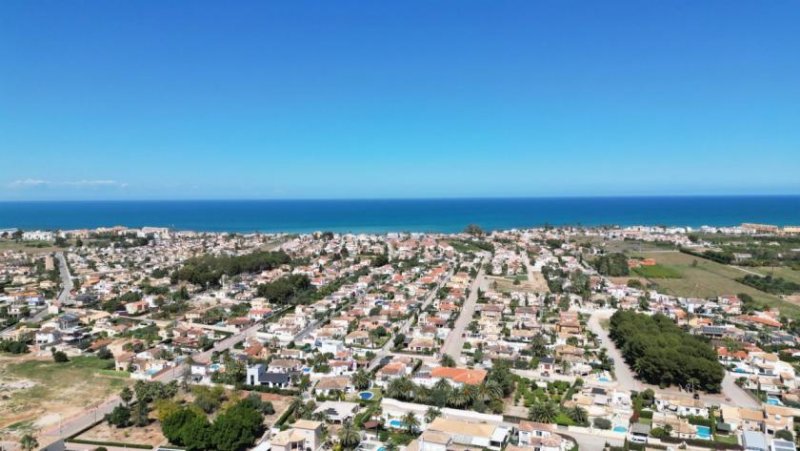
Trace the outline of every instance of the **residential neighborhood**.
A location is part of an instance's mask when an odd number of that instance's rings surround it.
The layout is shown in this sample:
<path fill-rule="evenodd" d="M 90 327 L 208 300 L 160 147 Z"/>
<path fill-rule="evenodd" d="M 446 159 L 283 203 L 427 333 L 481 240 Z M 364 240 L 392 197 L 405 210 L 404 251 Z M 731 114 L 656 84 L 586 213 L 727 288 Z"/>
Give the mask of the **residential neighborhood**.
<path fill-rule="evenodd" d="M 319 450 L 336 449 L 434 451 L 478 449 L 528 451 L 627 449 L 794 449 L 800 418 L 798 290 L 778 295 L 746 275 L 759 269 L 722 260 L 729 245 L 719 237 L 784 243 L 794 232 L 746 225 L 725 228 L 607 227 L 554 227 L 486 232 L 475 228 L 458 234 L 412 233 L 364 234 L 244 234 L 187 232 L 153 227 L 4 233 L 0 255 L 0 351 L 0 441 L 8 450 L 31 438 L 47 449 L 145 448 L 150 449 L 213 449 L 228 422 L 253 417 L 234 449 Z M 698 270 L 733 272 L 734 291 L 705 296 L 683 294 L 703 286 L 687 280 Z M 203 443 L 188 427 L 206 430 Z M 47 244 L 26 248 L 23 243 L 33 240 Z M 665 343 L 679 352 L 665 355 Z M 794 277 L 787 265 L 781 273 Z M 228 413 L 240 409 L 236 420 Z"/>

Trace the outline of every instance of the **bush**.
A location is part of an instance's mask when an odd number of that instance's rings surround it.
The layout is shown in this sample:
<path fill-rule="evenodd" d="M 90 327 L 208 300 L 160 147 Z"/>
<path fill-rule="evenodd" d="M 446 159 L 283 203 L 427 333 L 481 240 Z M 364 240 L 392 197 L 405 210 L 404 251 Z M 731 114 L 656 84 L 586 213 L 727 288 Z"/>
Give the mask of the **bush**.
<path fill-rule="evenodd" d="M 131 413 L 130 409 L 123 405 L 118 405 L 105 417 L 108 423 L 117 427 L 118 428 L 122 428 L 126 427 L 130 425 Z"/>
<path fill-rule="evenodd" d="M 64 363 L 69 361 L 68 357 L 67 356 L 64 352 L 60 351 L 57 351 L 53 353 L 53 358 L 54 362 L 59 363 Z"/>
<path fill-rule="evenodd" d="M 594 427 L 599 429 L 610 430 L 612 426 L 612 422 L 609 420 L 605 418 L 600 417 L 596 417 L 593 421 L 593 425 Z"/>
<path fill-rule="evenodd" d="M 775 433 L 775 438 L 777 438 L 785 440 L 792 442 L 794 442 L 794 436 L 791 431 L 787 430 L 783 429 L 785 430 L 780 430 L 776 432 Z"/>

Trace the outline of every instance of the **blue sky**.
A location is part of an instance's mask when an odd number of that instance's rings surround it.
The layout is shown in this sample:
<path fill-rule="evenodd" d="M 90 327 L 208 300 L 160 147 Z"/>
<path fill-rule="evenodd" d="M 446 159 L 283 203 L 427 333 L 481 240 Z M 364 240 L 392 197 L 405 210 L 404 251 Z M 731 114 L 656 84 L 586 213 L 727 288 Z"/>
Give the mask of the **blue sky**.
<path fill-rule="evenodd" d="M 800 193 L 800 1 L 518 1 L 288 1 L 284 2 L 32 1 L 0 1 L 0 199 L 358 198 Z"/>

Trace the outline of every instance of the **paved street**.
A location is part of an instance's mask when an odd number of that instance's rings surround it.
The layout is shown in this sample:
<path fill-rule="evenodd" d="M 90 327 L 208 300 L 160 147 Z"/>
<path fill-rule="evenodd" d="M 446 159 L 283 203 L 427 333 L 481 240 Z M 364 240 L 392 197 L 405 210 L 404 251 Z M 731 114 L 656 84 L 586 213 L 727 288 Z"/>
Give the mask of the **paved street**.
<path fill-rule="evenodd" d="M 58 302 L 63 305 L 69 298 L 73 285 L 72 278 L 63 252 L 56 252 L 56 258 L 58 262 L 58 267 L 61 277 L 62 289 L 58 296 Z"/>
<path fill-rule="evenodd" d="M 472 320 L 473 315 L 477 303 L 479 286 L 482 290 L 486 290 L 486 285 L 483 266 L 481 265 L 478 273 L 470 288 L 470 293 L 462 308 L 459 316 L 456 321 L 453 329 L 447 337 L 442 348 L 444 354 L 450 355 L 456 362 L 460 362 L 464 341 L 463 335 L 466 328 Z"/>

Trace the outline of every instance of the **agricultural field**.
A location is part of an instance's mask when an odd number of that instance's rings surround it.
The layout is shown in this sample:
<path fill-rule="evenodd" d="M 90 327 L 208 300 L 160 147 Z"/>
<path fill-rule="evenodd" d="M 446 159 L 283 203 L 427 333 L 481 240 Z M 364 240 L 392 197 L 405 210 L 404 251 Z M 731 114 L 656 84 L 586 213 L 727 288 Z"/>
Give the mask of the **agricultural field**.
<path fill-rule="evenodd" d="M 0 356 L 0 432 L 24 433 L 57 424 L 60 418 L 67 418 L 100 403 L 111 395 L 118 392 L 122 387 L 131 383 L 130 379 L 124 375 L 118 376 L 106 369 L 113 362 L 92 357 L 73 357 L 67 363 L 54 363 L 50 357 L 38 358 L 27 355 L 12 357 Z"/>
<path fill-rule="evenodd" d="M 754 300 L 767 306 L 778 306 L 783 313 L 800 318 L 800 306 L 783 300 L 777 296 L 768 294 L 738 282 L 736 279 L 748 274 L 742 269 L 725 265 L 701 258 L 675 251 L 677 252 L 648 252 L 631 254 L 636 257 L 655 259 L 658 265 L 667 268 L 680 276 L 676 278 L 647 278 L 669 293 L 677 296 L 696 297 L 711 297 L 720 295 L 746 293 L 752 296 Z"/>

